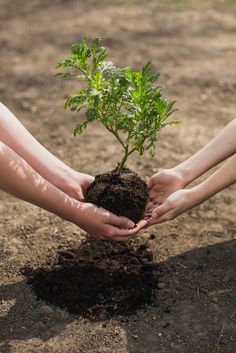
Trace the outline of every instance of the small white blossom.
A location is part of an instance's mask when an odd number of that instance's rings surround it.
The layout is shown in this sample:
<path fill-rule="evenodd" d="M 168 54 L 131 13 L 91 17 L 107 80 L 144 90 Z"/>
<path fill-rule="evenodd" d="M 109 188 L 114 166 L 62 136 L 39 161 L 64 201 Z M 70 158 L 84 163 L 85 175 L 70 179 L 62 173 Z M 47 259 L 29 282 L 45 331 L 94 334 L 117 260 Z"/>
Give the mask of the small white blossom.
<path fill-rule="evenodd" d="M 115 66 L 112 61 L 105 61 L 103 62 L 102 62 L 100 66 L 102 72 L 103 71 L 109 71 L 115 69 Z"/>

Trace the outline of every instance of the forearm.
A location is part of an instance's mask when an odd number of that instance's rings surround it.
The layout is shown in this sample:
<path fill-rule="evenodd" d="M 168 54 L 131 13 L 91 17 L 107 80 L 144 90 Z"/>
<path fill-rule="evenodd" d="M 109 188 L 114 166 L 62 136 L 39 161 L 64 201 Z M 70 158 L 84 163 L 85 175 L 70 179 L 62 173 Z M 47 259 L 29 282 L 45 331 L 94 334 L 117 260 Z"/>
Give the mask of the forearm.
<path fill-rule="evenodd" d="M 236 154 L 232 157 L 218 170 L 204 181 L 198 185 L 189 190 L 191 195 L 192 203 L 192 207 L 197 205 L 203 202 L 219 192 L 224 189 L 236 182 Z"/>
<path fill-rule="evenodd" d="M 174 168 L 178 173 L 182 174 L 185 180 L 186 185 L 187 185 L 211 168 L 224 160 L 229 157 L 236 153 L 236 119 L 234 119 L 211 141 L 204 147 L 199 151 L 188 159 Z"/>
<path fill-rule="evenodd" d="M 52 154 L 37 141 L 29 132 L 17 119 L 4 105 L 0 103 L 0 140 L 7 145 L 21 157 L 36 171 L 42 176 L 49 181 L 55 185 L 59 184 L 61 179 L 70 169 L 66 164 L 61 161 Z"/>
<path fill-rule="evenodd" d="M 124 217 L 119 217 L 102 208 L 99 208 L 89 203 L 83 203 L 71 198 L 66 194 L 43 178 L 23 159 L 19 156 L 11 149 L 0 140 L 0 189 L 1 189 L 19 198 L 42 208 L 62 218 L 75 224 L 90 234 L 99 239 L 111 240 L 112 239 L 124 241 L 135 235 L 146 223 L 140 222 L 135 228 L 132 221 Z"/>
<path fill-rule="evenodd" d="M 80 203 L 73 199 L 72 199 L 60 190 L 43 178 L 24 160 L 19 156 L 10 148 L 0 141 L 0 189 L 1 189 L 19 198 L 42 208 L 57 215 L 66 220 L 73 221 L 71 217 L 72 211 L 73 210 L 80 207 Z"/>

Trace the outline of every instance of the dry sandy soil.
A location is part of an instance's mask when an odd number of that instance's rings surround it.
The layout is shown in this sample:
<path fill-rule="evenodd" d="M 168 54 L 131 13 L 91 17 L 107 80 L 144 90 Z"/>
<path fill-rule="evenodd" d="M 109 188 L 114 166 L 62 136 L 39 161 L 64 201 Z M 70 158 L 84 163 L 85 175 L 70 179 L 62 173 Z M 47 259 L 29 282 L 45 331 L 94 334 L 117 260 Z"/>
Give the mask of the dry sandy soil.
<path fill-rule="evenodd" d="M 136 238 L 126 244 L 103 243 L 90 240 L 84 232 L 50 214 L 1 192 L 0 203 L 0 353 L 7 353 L 221 353 L 236 353 L 236 190 L 234 185 L 202 205 L 171 222 L 145 230 Z M 109 47 L 112 60 L 119 65 L 139 68 L 147 59 L 151 59 L 155 68 L 162 70 L 161 82 L 166 84 L 166 97 L 177 99 L 181 112 L 176 115 L 182 122 L 181 126 L 171 127 L 162 132 L 155 157 L 131 157 L 130 166 L 146 179 L 159 168 L 170 167 L 182 161 L 206 143 L 235 116 L 235 88 L 236 26 L 234 5 L 210 3 L 187 5 L 156 1 L 92 1 L 0 0 L 1 51 L 0 64 L 0 98 L 45 146 L 74 168 L 94 175 L 112 169 L 122 154 L 116 143 L 100 126 L 88 129 L 80 139 L 73 138 L 72 131 L 78 117 L 63 110 L 63 98 L 75 88 L 75 83 L 55 78 L 55 64 L 66 56 L 72 43 L 78 41 L 85 34 L 90 38 L 101 35 L 105 46 Z"/>

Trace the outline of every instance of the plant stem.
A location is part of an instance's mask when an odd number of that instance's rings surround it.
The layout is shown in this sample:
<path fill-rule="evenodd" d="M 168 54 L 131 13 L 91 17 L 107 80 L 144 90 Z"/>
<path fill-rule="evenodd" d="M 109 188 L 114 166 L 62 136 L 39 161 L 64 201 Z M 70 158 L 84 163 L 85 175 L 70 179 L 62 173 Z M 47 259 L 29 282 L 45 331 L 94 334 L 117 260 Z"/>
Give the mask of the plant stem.
<path fill-rule="evenodd" d="M 120 143 L 124 149 L 126 148 L 123 142 L 118 134 L 118 133 L 106 126 L 105 126 L 107 130 L 113 134 L 117 139 Z"/>
<path fill-rule="evenodd" d="M 124 156 L 122 160 L 118 165 L 117 169 L 118 173 L 119 174 L 124 166 L 130 154 L 132 154 L 136 149 L 135 147 L 130 150 L 129 149 L 129 145 L 128 143 L 125 147 L 125 152 Z"/>
<path fill-rule="evenodd" d="M 126 146 L 125 150 L 125 154 L 122 160 L 118 165 L 117 170 L 117 171 L 119 175 L 121 171 L 125 164 L 125 163 L 127 160 L 129 154 L 128 150 L 128 146 Z"/>

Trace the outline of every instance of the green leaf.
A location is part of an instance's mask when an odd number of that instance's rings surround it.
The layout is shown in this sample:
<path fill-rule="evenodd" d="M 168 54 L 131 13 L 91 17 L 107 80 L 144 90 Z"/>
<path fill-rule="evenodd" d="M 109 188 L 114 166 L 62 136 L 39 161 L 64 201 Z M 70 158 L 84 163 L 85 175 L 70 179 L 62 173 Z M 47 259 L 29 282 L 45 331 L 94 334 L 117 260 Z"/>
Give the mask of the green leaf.
<path fill-rule="evenodd" d="M 130 154 L 136 151 L 141 155 L 147 150 L 153 155 L 160 130 L 168 125 L 175 125 L 179 123 L 178 121 L 169 121 L 168 117 L 178 110 L 175 106 L 176 101 L 168 101 L 162 97 L 163 86 L 157 84 L 161 72 L 153 73 L 151 61 L 149 61 L 138 71 L 128 67 L 117 67 L 111 61 L 107 61 L 108 55 L 107 50 L 102 47 L 100 38 L 96 38 L 92 40 L 90 46 L 85 36 L 79 43 L 73 44 L 70 52 L 67 58 L 58 63 L 57 68 L 71 69 L 71 72 L 61 72 L 56 75 L 65 78 L 70 78 L 79 81 L 83 81 L 83 86 L 76 92 L 66 99 L 65 103 L 65 107 L 73 111 L 80 112 L 83 108 L 85 112 L 82 123 L 77 124 L 74 131 L 74 136 L 79 136 L 87 127 L 92 121 L 96 120 L 103 124 L 106 129 L 113 134 L 124 150 L 124 156 L 119 166 L 120 169 Z"/>
<path fill-rule="evenodd" d="M 68 78 L 75 76 L 76 75 L 71 74 L 68 72 L 62 73 L 64 72 L 59 72 L 61 73 L 57 73 L 55 76 L 57 77 Z"/>

